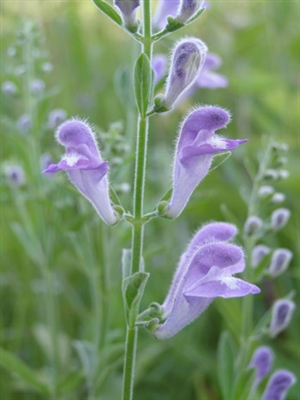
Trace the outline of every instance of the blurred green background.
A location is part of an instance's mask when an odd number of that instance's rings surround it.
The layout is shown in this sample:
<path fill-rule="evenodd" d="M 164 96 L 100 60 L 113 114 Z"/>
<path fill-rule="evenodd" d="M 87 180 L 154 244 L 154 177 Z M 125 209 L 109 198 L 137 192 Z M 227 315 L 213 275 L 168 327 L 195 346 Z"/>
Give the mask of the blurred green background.
<path fill-rule="evenodd" d="M 14 96 L 1 95 L 1 220 L 1 309 L 1 345 L 29 365 L 28 380 L 2 366 L 0 380 L 2 400 L 36 400 L 49 398 L 33 379 L 56 382 L 58 389 L 57 399 L 116 399 L 120 397 L 125 326 L 121 294 L 121 250 L 130 247 L 130 227 L 124 222 L 110 229 L 98 221 L 92 208 L 61 173 L 51 179 L 41 175 L 40 154 L 49 153 L 57 162 L 63 150 L 56 143 L 47 123 L 49 111 L 58 108 L 64 109 L 68 115 L 86 118 L 97 128 L 104 157 L 111 161 L 110 181 L 118 192 L 126 209 L 131 210 L 132 190 L 122 192 L 122 182 L 132 186 L 136 111 L 132 93 L 131 70 L 139 49 L 132 39 L 97 10 L 90 0 L 76 1 L 7 1 L 1 3 L 1 84 L 9 80 L 16 84 L 18 91 Z M 275 183 L 276 190 L 287 195 L 283 206 L 291 209 L 292 217 L 287 226 L 275 236 L 266 238 L 268 246 L 289 248 L 294 255 L 290 268 L 281 277 L 261 283 L 262 293 L 255 298 L 255 320 L 259 320 L 275 300 L 299 288 L 299 171 L 299 73 L 300 43 L 298 15 L 300 10 L 299 1 L 210 1 L 210 9 L 193 24 L 159 42 L 153 50 L 168 54 L 175 40 L 185 35 L 194 35 L 206 42 L 210 51 L 222 56 L 223 64 L 220 70 L 229 80 L 228 88 L 215 90 L 201 89 L 171 113 L 151 118 L 145 211 L 151 211 L 171 184 L 173 150 L 179 124 L 189 108 L 197 104 L 215 104 L 229 109 L 233 118 L 225 133 L 231 138 L 249 138 L 249 143 L 239 148 L 220 168 L 208 175 L 195 192 L 183 214 L 176 221 L 156 220 L 146 225 L 145 264 L 151 274 L 142 307 L 153 301 L 162 303 L 178 260 L 193 232 L 206 221 L 227 219 L 221 206 L 230 209 L 241 231 L 247 215 L 247 197 L 252 183 L 245 166 L 247 160 L 256 168 L 269 139 L 289 144 L 287 168 L 290 174 L 289 179 Z M 230 309 L 238 304 L 230 299 L 226 304 L 220 300 L 214 302 L 198 320 L 167 342 L 158 342 L 142 329 L 139 338 L 135 395 L 137 400 L 213 400 L 222 398 L 217 377 L 217 344 L 222 331 L 230 328 Z M 299 375 L 299 313 L 297 309 L 288 329 L 273 341 L 265 339 L 261 342 L 271 346 L 275 353 L 275 368 L 286 368 Z M 20 164 L 25 172 L 26 183 L 19 187 L 10 184 L 5 174 L 5 166 Z M 33 98 L 28 91 L 28 76 L 44 80 L 46 88 L 42 96 Z M 16 122 L 25 112 L 33 116 L 31 129 L 24 134 Z M 289 391 L 288 400 L 299 400 L 300 382 Z M 262 210 L 261 217 L 266 219 L 275 206 L 267 206 Z M 53 65 L 53 71 L 43 72 L 41 67 L 47 61 Z"/>

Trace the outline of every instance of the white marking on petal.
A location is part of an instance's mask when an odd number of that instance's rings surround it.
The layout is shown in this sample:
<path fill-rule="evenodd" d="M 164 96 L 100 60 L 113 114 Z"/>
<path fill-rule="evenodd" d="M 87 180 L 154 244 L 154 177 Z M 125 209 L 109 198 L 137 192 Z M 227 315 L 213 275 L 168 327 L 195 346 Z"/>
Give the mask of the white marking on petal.
<path fill-rule="evenodd" d="M 222 277 L 220 278 L 220 282 L 224 284 L 230 289 L 238 289 L 239 287 L 238 283 L 237 285 L 237 280 L 233 277 L 229 276 L 231 277 Z"/>
<path fill-rule="evenodd" d="M 219 136 L 215 135 L 211 138 L 211 139 L 209 143 L 210 144 L 214 147 L 224 149 L 228 148 L 227 147 L 227 145 L 223 138 Z"/>
<path fill-rule="evenodd" d="M 68 166 L 72 167 L 73 166 L 80 160 L 88 160 L 87 158 L 81 155 L 74 153 L 70 153 L 72 154 L 68 154 L 64 155 L 63 160 L 65 160 Z"/>

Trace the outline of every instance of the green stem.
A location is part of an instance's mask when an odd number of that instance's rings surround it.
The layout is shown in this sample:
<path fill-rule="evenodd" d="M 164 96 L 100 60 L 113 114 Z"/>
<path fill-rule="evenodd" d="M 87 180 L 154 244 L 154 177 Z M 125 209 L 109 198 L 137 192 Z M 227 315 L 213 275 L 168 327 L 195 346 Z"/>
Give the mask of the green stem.
<path fill-rule="evenodd" d="M 142 260 L 144 231 L 143 210 L 147 152 L 148 132 L 148 117 L 143 117 L 139 116 L 138 123 L 135 172 L 134 187 L 132 242 L 132 251 L 131 274 L 143 270 L 143 264 Z M 123 379 L 123 400 L 132 400 L 133 396 L 134 376 L 138 330 L 136 327 L 128 326 L 125 348 L 124 372 Z M 143 5 L 143 43 L 142 50 L 148 57 L 151 65 L 152 52 L 151 25 L 151 4 L 150 0 L 144 0 Z"/>

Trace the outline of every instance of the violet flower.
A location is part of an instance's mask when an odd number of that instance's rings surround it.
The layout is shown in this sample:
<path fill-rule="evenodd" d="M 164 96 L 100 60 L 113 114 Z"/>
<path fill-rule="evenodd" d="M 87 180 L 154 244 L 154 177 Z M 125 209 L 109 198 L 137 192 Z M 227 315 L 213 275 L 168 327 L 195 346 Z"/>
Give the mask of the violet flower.
<path fill-rule="evenodd" d="M 262 379 L 270 372 L 273 362 L 274 356 L 273 351 L 267 346 L 261 346 L 255 350 L 249 365 L 249 368 L 255 368 L 256 370 L 256 375 L 254 385 L 254 387 L 258 387 L 257 386 Z"/>
<path fill-rule="evenodd" d="M 290 322 L 295 308 L 295 303 L 288 299 L 280 299 L 274 302 L 272 309 L 272 316 L 270 325 L 269 330 L 271 337 L 275 337 L 284 330 L 286 329 Z"/>
<path fill-rule="evenodd" d="M 220 88 L 224 88 L 228 86 L 228 81 L 225 76 L 215 72 L 215 70 L 219 68 L 222 64 L 222 60 L 218 55 L 213 53 L 209 53 L 206 58 L 200 74 L 194 84 L 195 90 L 197 87 L 213 89 Z"/>
<path fill-rule="evenodd" d="M 278 370 L 274 372 L 269 380 L 266 388 L 263 394 L 262 400 L 284 400 L 286 396 L 288 390 L 291 386 L 295 384 L 297 380 L 294 374 L 287 370 Z"/>
<path fill-rule="evenodd" d="M 207 51 L 206 45 L 199 39 L 191 37 L 179 41 L 176 45 L 173 52 L 169 73 L 166 84 L 166 90 L 165 94 L 159 103 L 159 105 L 170 109 L 172 106 L 185 92 L 195 81 L 199 74 L 205 59 Z"/>
<path fill-rule="evenodd" d="M 140 5 L 140 0 L 114 0 L 114 4 L 120 9 L 122 16 L 125 27 L 132 28 L 137 26 L 136 11 L 136 7 L 137 9 Z"/>
<path fill-rule="evenodd" d="M 243 271 L 245 267 L 244 255 L 242 249 L 235 245 L 226 242 L 236 234 L 237 230 L 235 226 L 227 223 L 214 222 L 202 227 L 196 234 L 190 243 L 185 253 L 182 255 L 169 292 L 162 306 L 163 313 L 162 317 L 163 323 L 155 327 L 154 334 L 158 339 L 165 339 L 174 335 L 199 316 L 216 297 L 220 297 L 227 298 L 244 296 L 248 294 L 254 294 L 260 292 L 259 288 L 240 279 L 233 277 L 233 275 Z"/>
<path fill-rule="evenodd" d="M 78 119 L 73 119 L 65 122 L 58 128 L 56 135 L 57 141 L 66 148 L 66 153 L 58 164 L 52 164 L 42 172 L 47 173 L 52 173 L 64 170 L 66 171 L 71 181 L 78 189 L 92 204 L 103 221 L 111 226 L 119 220 L 110 202 L 107 176 L 108 168 L 108 163 L 103 161 L 99 152 L 93 132 L 88 124 Z"/>
<path fill-rule="evenodd" d="M 176 17 L 177 21 L 184 24 L 186 22 L 194 15 L 199 11 L 203 4 L 203 0 L 181 0 L 181 1 Z"/>
<path fill-rule="evenodd" d="M 200 182 L 208 173 L 214 154 L 222 152 L 230 151 L 248 140 L 230 140 L 214 134 L 216 130 L 226 126 L 230 119 L 229 113 L 225 110 L 221 108 L 212 106 L 205 106 L 195 110 L 183 121 L 175 152 L 173 176 L 173 193 L 169 205 L 164 211 L 165 215 L 171 218 L 176 218 L 183 210 L 190 197 L 194 190 Z"/>
<path fill-rule="evenodd" d="M 167 18 L 168 16 L 172 16 L 174 17 L 178 8 L 180 4 L 180 0 L 160 0 L 158 3 L 154 16 L 153 21 L 154 26 L 158 28 L 159 29 L 164 29 L 167 24 Z"/>

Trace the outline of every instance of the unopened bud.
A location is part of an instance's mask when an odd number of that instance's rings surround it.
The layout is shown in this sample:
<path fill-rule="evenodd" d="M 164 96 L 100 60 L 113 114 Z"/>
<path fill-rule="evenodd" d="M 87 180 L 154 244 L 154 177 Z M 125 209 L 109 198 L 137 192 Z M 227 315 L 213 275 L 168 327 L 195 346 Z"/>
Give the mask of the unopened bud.
<path fill-rule="evenodd" d="M 174 49 L 170 68 L 166 86 L 166 92 L 161 105 L 170 108 L 175 102 L 194 82 L 198 76 L 205 60 L 207 52 L 207 47 L 201 40 L 194 38 L 187 38 L 178 42 Z"/>
<path fill-rule="evenodd" d="M 268 180 L 275 181 L 278 179 L 278 172 L 276 170 L 272 169 L 267 169 L 264 174 L 264 179 Z"/>
<path fill-rule="evenodd" d="M 278 173 L 278 178 L 283 180 L 288 178 L 290 174 L 289 175 L 289 171 L 285 170 L 279 170 Z"/>
<path fill-rule="evenodd" d="M 44 91 L 45 87 L 45 83 L 42 80 L 38 79 L 33 79 L 30 84 L 30 87 L 33 94 L 40 94 Z"/>
<path fill-rule="evenodd" d="M 264 198 L 269 196 L 273 194 L 274 192 L 274 188 L 271 186 L 263 185 L 265 186 L 261 186 L 258 191 L 258 194 L 260 198 Z"/>
<path fill-rule="evenodd" d="M 250 216 L 246 221 L 244 227 L 244 231 L 246 235 L 250 236 L 257 233 L 262 227 L 263 226 L 263 222 L 259 217 L 255 216 Z"/>
<path fill-rule="evenodd" d="M 114 3 L 120 10 L 121 12 L 124 24 L 130 31 L 136 31 L 136 30 L 138 26 L 136 15 L 136 8 L 140 6 L 140 1 L 138 0 L 115 0 Z"/>
<path fill-rule="evenodd" d="M 67 114 L 65 110 L 61 109 L 53 109 L 48 115 L 48 125 L 49 129 L 55 129 L 62 123 L 66 120 L 67 116 Z"/>
<path fill-rule="evenodd" d="M 290 387 L 295 384 L 297 380 L 294 374 L 287 370 L 278 370 L 274 372 L 269 380 L 265 390 L 262 397 L 262 400 L 285 400 L 287 392 Z"/>
<path fill-rule="evenodd" d="M 2 83 L 1 88 L 2 92 L 7 95 L 14 95 L 16 94 L 18 90 L 17 87 L 14 82 L 10 81 L 6 81 Z"/>
<path fill-rule="evenodd" d="M 4 171 L 7 179 L 12 185 L 17 186 L 23 186 L 25 183 L 25 176 L 23 168 L 19 165 L 7 165 L 6 167 L 5 165 Z"/>
<path fill-rule="evenodd" d="M 177 21 L 184 24 L 186 22 L 200 9 L 203 3 L 203 0 L 181 0 L 181 2 L 179 10 L 176 16 Z"/>
<path fill-rule="evenodd" d="M 272 203 L 277 204 L 283 202 L 285 199 L 285 195 L 282 193 L 276 192 L 278 193 L 276 193 L 272 196 L 271 201 Z"/>
<path fill-rule="evenodd" d="M 271 337 L 275 337 L 281 332 L 286 329 L 290 322 L 292 317 L 293 312 L 295 308 L 295 304 L 293 301 L 286 299 L 278 299 L 274 304 L 272 310 L 272 316 L 270 325 L 269 330 Z"/>
<path fill-rule="evenodd" d="M 270 253 L 270 248 L 264 245 L 258 245 L 254 247 L 252 253 L 252 267 L 254 268 L 258 266 L 258 265 L 264 257 Z"/>
<path fill-rule="evenodd" d="M 274 277 L 279 275 L 283 273 L 288 267 L 293 255 L 291 251 L 287 249 L 281 248 L 279 248 L 274 251 L 268 271 L 268 274 Z"/>
<path fill-rule="evenodd" d="M 24 114 L 17 120 L 17 124 L 20 129 L 23 133 L 27 133 L 31 127 L 31 125 L 30 116 L 28 114 Z"/>
<path fill-rule="evenodd" d="M 262 346 L 258 348 L 257 348 L 253 355 L 249 365 L 249 368 L 254 368 L 256 369 L 256 373 L 255 384 L 256 385 L 270 372 L 273 362 L 274 356 L 273 351 L 267 346 Z"/>
<path fill-rule="evenodd" d="M 287 223 L 289 219 L 291 214 L 290 210 L 289 210 L 285 208 L 279 208 L 272 213 L 271 218 L 271 228 L 275 231 L 277 231 L 283 228 Z"/>

